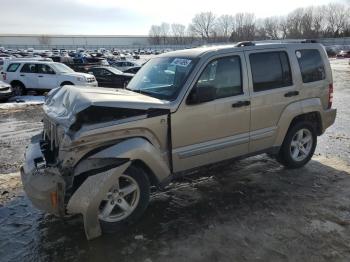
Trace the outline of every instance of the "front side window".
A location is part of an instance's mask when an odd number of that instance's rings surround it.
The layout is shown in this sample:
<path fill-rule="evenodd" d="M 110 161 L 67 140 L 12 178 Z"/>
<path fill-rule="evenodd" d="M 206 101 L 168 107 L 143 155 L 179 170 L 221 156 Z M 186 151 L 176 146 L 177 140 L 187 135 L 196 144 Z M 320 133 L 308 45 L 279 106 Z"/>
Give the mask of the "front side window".
<path fill-rule="evenodd" d="M 35 64 L 31 64 L 27 63 L 26 65 L 25 63 L 21 70 L 22 73 L 37 73 L 37 65 Z"/>
<path fill-rule="evenodd" d="M 216 94 L 215 99 L 238 95 L 243 93 L 242 87 L 241 66 L 240 56 L 233 56 L 217 59 L 209 63 L 204 70 L 198 80 L 196 84 L 196 88 L 202 88 L 200 87 L 210 86 L 214 87 Z"/>
<path fill-rule="evenodd" d="M 179 57 L 158 57 L 150 60 L 141 68 L 128 84 L 127 88 L 133 91 L 137 92 L 157 98 L 170 101 L 175 99 L 182 88 L 187 78 L 194 67 L 195 63 L 194 59 Z"/>
<path fill-rule="evenodd" d="M 250 62 L 253 81 L 253 88 L 254 92 L 258 92 L 272 89 L 284 87 L 292 85 L 292 79 L 290 66 L 288 56 L 286 52 L 280 51 L 278 52 L 268 52 L 256 53 L 250 54 L 249 58 Z"/>
<path fill-rule="evenodd" d="M 19 63 L 12 63 L 14 64 L 10 64 L 7 69 L 7 72 L 13 72 L 17 71 L 17 70 L 20 65 Z"/>
<path fill-rule="evenodd" d="M 307 49 L 303 50 L 297 50 L 296 53 L 302 77 L 303 82 L 306 83 L 313 82 L 325 79 L 326 75 L 325 73 L 325 69 L 323 61 L 319 52 L 317 49 Z"/>

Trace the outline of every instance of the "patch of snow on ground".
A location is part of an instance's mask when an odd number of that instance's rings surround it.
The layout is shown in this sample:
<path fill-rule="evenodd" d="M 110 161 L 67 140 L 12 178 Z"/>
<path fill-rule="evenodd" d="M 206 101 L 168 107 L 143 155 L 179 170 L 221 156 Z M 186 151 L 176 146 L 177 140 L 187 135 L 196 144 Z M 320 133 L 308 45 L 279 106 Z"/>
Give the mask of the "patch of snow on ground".
<path fill-rule="evenodd" d="M 8 102 L 2 103 L 0 103 L 0 110 L 3 109 L 12 109 L 29 106 L 30 105 L 39 105 L 44 103 L 44 96 L 16 96 L 9 99 Z"/>

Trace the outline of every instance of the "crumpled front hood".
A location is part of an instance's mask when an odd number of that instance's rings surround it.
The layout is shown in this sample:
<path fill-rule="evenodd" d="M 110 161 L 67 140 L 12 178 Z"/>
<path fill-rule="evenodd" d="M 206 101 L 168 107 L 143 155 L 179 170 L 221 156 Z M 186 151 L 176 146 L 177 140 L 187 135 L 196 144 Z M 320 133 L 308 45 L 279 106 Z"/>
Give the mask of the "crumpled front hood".
<path fill-rule="evenodd" d="M 128 109 L 145 110 L 157 108 L 162 109 L 168 109 L 168 103 L 165 101 L 138 93 L 123 89 L 101 88 L 90 88 L 75 86 L 64 86 L 53 90 L 49 93 L 47 98 L 43 107 L 46 114 L 54 121 L 67 127 L 71 125 L 75 120 L 76 115 L 80 112 L 91 107 L 96 107 L 116 109 L 120 108 L 124 111 Z"/>

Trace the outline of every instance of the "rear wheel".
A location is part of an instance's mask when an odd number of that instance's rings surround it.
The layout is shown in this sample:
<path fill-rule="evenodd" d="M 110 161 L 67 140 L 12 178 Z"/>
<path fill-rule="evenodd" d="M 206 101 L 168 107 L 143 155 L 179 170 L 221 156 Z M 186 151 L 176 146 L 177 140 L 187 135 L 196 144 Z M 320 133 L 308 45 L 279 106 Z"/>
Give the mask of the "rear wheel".
<path fill-rule="evenodd" d="M 23 84 L 18 82 L 11 84 L 12 88 L 12 89 L 14 96 L 21 96 L 26 94 L 26 90 Z"/>
<path fill-rule="evenodd" d="M 289 130 L 285 138 L 279 153 L 277 157 L 277 160 L 284 165 L 289 168 L 298 168 L 305 165 L 308 161 L 309 162 L 313 155 L 317 144 L 317 137 L 316 133 L 315 128 L 311 123 L 304 121 L 296 124 Z"/>
<path fill-rule="evenodd" d="M 137 219 L 141 216 L 148 206 L 150 193 L 150 183 L 146 173 L 140 168 L 132 166 L 127 169 L 125 173 L 120 176 L 116 182 L 110 189 L 103 200 L 101 201 L 98 215 L 103 232 L 108 233 L 113 233 L 120 230 L 137 221 Z"/>

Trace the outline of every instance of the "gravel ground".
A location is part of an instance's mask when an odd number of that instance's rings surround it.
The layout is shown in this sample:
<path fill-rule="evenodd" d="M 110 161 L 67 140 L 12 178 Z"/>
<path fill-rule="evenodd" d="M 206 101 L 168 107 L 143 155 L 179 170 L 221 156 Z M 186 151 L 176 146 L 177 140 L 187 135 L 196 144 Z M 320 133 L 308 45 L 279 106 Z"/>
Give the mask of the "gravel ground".
<path fill-rule="evenodd" d="M 106 235 L 93 241 L 86 241 L 84 234 L 80 216 L 62 220 L 41 212 L 32 207 L 22 190 L 17 171 L 23 160 L 23 152 L 31 136 L 39 132 L 42 127 L 40 121 L 42 114 L 40 106 L 28 106 L 0 112 L 0 261 L 102 261 L 162 261 L 350 261 L 350 165 L 350 113 L 348 109 L 348 102 L 350 98 L 350 67 L 345 60 L 332 60 L 335 90 L 334 106 L 339 109 L 336 123 L 320 138 L 315 156 L 309 164 L 299 170 L 286 170 L 273 160 L 263 155 L 233 162 L 229 162 L 203 169 L 170 185 L 169 190 L 154 195 L 148 209 L 140 222 L 133 227 L 115 235 Z"/>

